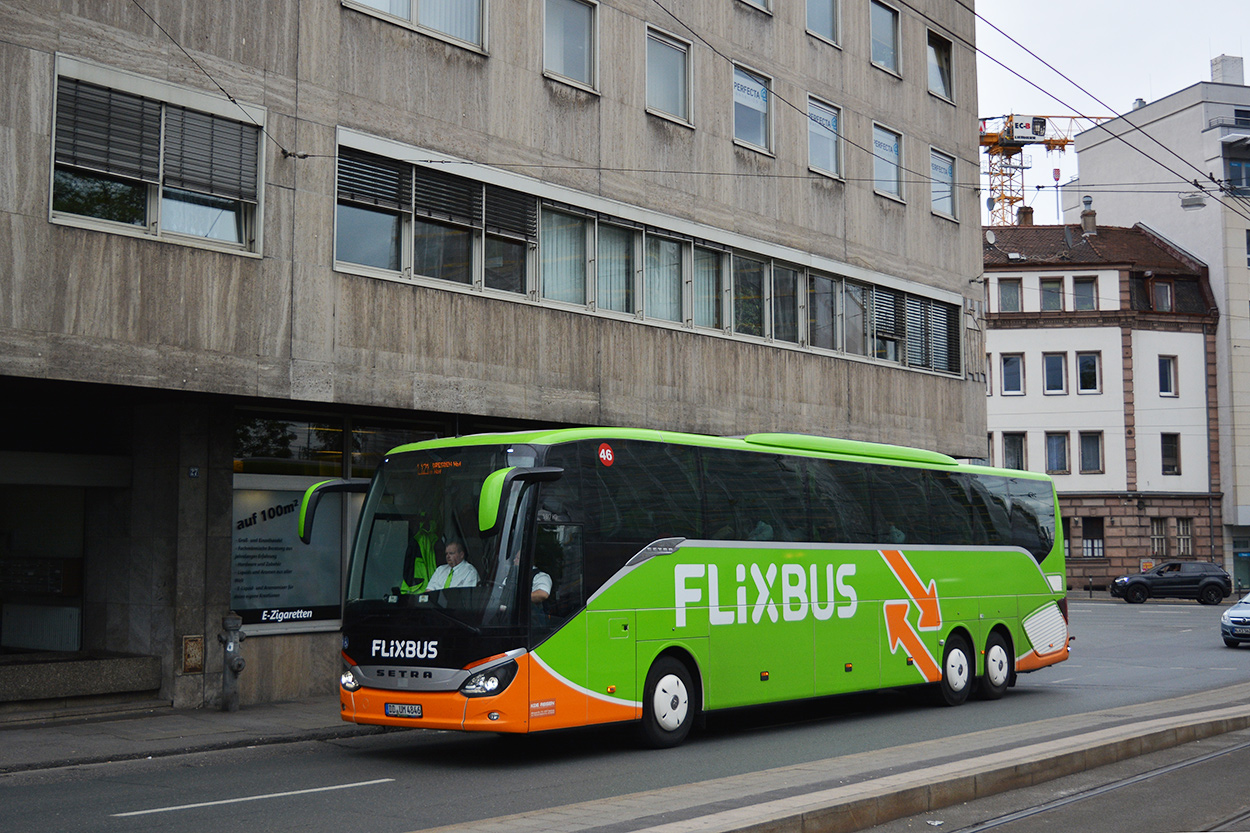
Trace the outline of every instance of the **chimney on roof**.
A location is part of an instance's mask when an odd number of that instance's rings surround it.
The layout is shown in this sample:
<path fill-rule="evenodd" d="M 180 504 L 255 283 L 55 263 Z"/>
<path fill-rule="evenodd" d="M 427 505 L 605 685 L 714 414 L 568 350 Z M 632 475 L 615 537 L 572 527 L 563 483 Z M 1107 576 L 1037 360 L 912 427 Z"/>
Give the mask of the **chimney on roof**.
<path fill-rule="evenodd" d="M 1082 198 L 1084 209 L 1080 215 L 1080 220 L 1082 228 L 1082 234 L 1085 236 L 1097 236 L 1096 213 L 1092 208 L 1092 199 L 1089 195 Z"/>
<path fill-rule="evenodd" d="M 1020 207 L 1017 213 L 1017 226 L 1030 226 L 1034 225 L 1033 217 L 1034 213 L 1034 209 L 1030 206 L 1025 205 Z"/>
<path fill-rule="evenodd" d="M 1236 85 L 1245 85 L 1244 75 L 1243 58 L 1235 56 L 1221 55 L 1211 60 L 1211 77 L 1213 83 Z"/>
<path fill-rule="evenodd" d="M 1138 98 L 1133 101 L 1132 108 L 1134 111 L 1145 107 L 1147 102 L 1142 98 Z"/>

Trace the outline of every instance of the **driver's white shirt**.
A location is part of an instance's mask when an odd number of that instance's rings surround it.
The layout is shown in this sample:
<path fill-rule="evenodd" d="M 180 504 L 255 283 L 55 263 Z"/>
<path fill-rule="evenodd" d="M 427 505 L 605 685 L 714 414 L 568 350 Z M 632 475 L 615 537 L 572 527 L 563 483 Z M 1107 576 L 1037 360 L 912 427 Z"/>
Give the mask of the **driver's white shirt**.
<path fill-rule="evenodd" d="M 450 588 L 473 587 L 479 583 L 479 576 L 475 567 L 466 561 L 461 561 L 455 568 L 451 568 L 445 563 L 436 568 L 427 583 L 426 590 L 438 590 Z"/>

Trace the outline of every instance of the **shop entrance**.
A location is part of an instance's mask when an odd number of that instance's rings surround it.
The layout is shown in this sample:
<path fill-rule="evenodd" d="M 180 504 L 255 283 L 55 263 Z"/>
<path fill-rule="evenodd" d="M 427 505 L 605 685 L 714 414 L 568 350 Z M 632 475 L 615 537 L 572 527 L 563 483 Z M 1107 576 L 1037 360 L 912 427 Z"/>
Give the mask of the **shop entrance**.
<path fill-rule="evenodd" d="M 85 489 L 80 487 L 29 485 L 0 485 L 0 654 L 8 656 L 27 653 L 76 652 L 82 648 L 82 602 L 85 511 Z"/>

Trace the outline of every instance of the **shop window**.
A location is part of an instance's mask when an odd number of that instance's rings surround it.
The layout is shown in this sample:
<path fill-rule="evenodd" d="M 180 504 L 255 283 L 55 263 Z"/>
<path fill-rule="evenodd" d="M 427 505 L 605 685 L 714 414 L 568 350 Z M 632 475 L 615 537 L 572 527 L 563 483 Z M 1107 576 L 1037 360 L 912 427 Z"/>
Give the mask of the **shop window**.
<path fill-rule="evenodd" d="M 1084 517 L 1082 521 L 1082 556 L 1100 558 L 1105 556 L 1104 525 L 1104 517 Z"/>

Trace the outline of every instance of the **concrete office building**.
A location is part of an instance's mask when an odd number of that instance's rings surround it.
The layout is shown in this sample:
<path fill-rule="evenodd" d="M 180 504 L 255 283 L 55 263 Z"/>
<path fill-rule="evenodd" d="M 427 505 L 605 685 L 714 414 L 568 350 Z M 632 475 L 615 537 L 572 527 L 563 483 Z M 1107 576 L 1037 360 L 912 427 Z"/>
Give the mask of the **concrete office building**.
<path fill-rule="evenodd" d="M 968 309 L 979 268 L 978 171 L 972 12 L 957 2 L 689 0 L 663 6 L 644 0 L 286 0 L 262 4 L 153 0 L 60 4 L 18 0 L 0 5 L 0 149 L 0 390 L 7 405 L 0 459 L 0 711 L 72 703 L 83 697 L 151 696 L 183 706 L 219 702 L 222 616 L 233 609 L 244 618 L 243 703 L 332 691 L 338 674 L 338 601 L 352 506 L 341 506 L 336 529 L 306 549 L 293 541 L 293 506 L 302 488 L 325 476 L 368 476 L 385 449 L 414 438 L 548 424 L 610 424 L 729 434 L 775 429 L 917 445 L 961 456 L 977 455 L 985 430 L 979 358 L 984 348 Z"/>
<path fill-rule="evenodd" d="M 1223 559 L 1215 345 L 1218 322 L 1204 264 L 1145 226 L 1109 227 L 1099 223 L 1096 210 L 1083 211 L 1081 225 L 1032 226 L 1031 209 L 1023 208 L 1019 225 L 988 229 L 985 255 L 988 453 L 995 464 L 1049 473 L 1055 479 L 1068 555 L 1068 578 L 1072 588 L 1105 587 L 1116 577 L 1168 559 Z"/>
<path fill-rule="evenodd" d="M 1216 350 L 1219 385 L 1220 456 L 1226 566 L 1241 586 L 1250 586 L 1250 288 L 1250 86 L 1246 85 L 1242 57 L 1220 56 L 1211 61 L 1212 78 L 1148 103 L 1139 99 L 1130 112 L 1075 137 L 1080 178 L 1063 186 L 1065 220 L 1076 223 L 1084 195 L 1093 197 L 1100 222 L 1118 224 L 1143 223 L 1208 264 L 1211 289 L 1220 314 Z"/>

